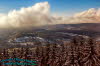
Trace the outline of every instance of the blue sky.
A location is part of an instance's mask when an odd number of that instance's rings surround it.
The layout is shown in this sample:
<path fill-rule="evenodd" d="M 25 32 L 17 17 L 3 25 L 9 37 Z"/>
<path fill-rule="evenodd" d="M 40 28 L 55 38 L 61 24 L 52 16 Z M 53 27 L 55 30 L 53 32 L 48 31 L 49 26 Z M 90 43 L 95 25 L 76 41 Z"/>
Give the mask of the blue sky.
<path fill-rule="evenodd" d="M 48 1 L 51 7 L 51 13 L 63 14 L 67 13 L 65 14 L 72 14 L 78 12 L 80 12 L 86 10 L 90 8 L 99 8 L 100 6 L 100 0 L 0 0 L 0 13 L 6 13 L 10 11 L 11 10 L 16 9 L 20 9 L 22 7 L 28 7 L 34 5 L 35 3 Z"/>

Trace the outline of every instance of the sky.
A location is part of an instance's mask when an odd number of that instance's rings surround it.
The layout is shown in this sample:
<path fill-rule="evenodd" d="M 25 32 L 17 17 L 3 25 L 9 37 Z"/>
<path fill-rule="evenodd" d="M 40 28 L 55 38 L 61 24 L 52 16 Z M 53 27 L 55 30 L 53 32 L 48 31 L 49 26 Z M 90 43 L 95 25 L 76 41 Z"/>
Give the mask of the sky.
<path fill-rule="evenodd" d="M 73 15 L 75 13 L 79 12 L 92 8 L 99 8 L 100 6 L 100 0 L 0 0 L 0 13 L 6 13 L 15 9 L 18 10 L 23 7 L 29 7 L 35 4 L 40 2 L 44 2 L 47 1 L 50 5 L 51 8 L 50 9 L 52 14 L 56 14 L 63 15 L 67 14 L 68 15 Z"/>

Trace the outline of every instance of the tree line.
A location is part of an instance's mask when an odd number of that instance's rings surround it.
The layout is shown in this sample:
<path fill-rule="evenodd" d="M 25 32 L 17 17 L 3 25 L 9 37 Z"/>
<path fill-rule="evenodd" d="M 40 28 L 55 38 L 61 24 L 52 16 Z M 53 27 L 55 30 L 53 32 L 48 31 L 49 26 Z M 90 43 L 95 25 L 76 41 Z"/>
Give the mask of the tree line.
<path fill-rule="evenodd" d="M 37 61 L 36 63 L 38 64 L 35 66 L 100 66 L 100 56 L 98 48 L 99 50 L 100 48 L 95 47 L 97 46 L 96 40 L 95 42 L 92 38 L 88 38 L 86 39 L 82 37 L 76 37 L 72 39 L 70 43 L 66 43 L 60 42 L 59 44 L 57 43 L 50 44 L 52 43 L 48 42 L 47 42 L 45 46 L 44 45 L 40 45 L 40 44 L 33 48 L 28 47 L 28 45 L 26 48 L 20 47 L 22 48 L 5 49 L 0 50 L 0 60 L 11 58 L 16 58 L 25 59 Z M 4 63 L 0 63 L 0 66 L 6 66 L 2 64 Z M 18 65 L 11 65 L 14 66 L 20 66 Z M 25 65 L 28 66 L 32 66 L 30 65 Z M 9 62 L 8 60 L 7 62 Z"/>

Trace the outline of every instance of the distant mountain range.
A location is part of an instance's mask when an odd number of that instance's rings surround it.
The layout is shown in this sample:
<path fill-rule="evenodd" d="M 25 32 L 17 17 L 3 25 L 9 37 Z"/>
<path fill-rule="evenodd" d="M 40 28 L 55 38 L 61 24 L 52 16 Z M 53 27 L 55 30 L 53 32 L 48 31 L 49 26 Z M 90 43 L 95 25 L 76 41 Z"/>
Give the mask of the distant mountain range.
<path fill-rule="evenodd" d="M 74 37 L 75 36 L 82 36 L 87 37 L 87 36 L 95 38 L 97 40 L 99 40 L 100 36 L 100 29 L 99 31 L 100 27 L 100 23 L 84 23 L 80 24 L 61 24 L 53 25 L 38 27 L 39 28 L 33 27 L 25 29 L 1 29 L 0 32 L 1 45 L 3 45 L 3 43 L 8 44 L 10 44 L 12 42 L 26 42 L 24 41 L 32 42 L 32 40 L 37 41 L 44 42 L 42 41 L 46 42 L 44 41 L 49 41 L 53 42 L 51 41 L 62 40 L 68 40 Z"/>

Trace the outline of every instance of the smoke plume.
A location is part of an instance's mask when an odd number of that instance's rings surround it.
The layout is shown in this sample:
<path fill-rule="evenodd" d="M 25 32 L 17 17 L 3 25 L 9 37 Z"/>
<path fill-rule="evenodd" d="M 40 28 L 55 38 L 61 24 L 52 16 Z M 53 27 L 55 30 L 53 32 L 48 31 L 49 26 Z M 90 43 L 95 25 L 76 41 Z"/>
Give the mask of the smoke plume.
<path fill-rule="evenodd" d="M 46 25 L 59 24 L 69 24 L 84 23 L 99 23 L 100 21 L 100 9 L 96 9 L 92 8 L 88 10 L 84 11 L 80 13 L 78 13 L 74 15 L 71 17 L 65 17 L 59 16 L 61 17 L 55 16 L 51 16 L 50 13 L 50 4 L 49 6 L 48 2 L 41 2 L 43 3 L 38 3 L 32 6 L 33 7 L 22 8 L 19 10 L 15 10 L 11 11 L 7 14 L 0 14 L 0 28 L 20 28 L 25 27 L 40 26 Z"/>
<path fill-rule="evenodd" d="M 52 18 L 49 14 L 49 11 L 50 7 L 48 3 L 49 2 L 44 2 L 42 3 L 38 3 L 34 5 L 31 7 L 26 8 L 22 8 L 19 10 L 15 10 L 11 11 L 7 14 L 0 14 L 0 28 L 2 28 L 15 27 L 15 28 L 22 27 L 36 26 L 40 26 L 45 25 L 51 22 L 52 22 Z"/>

